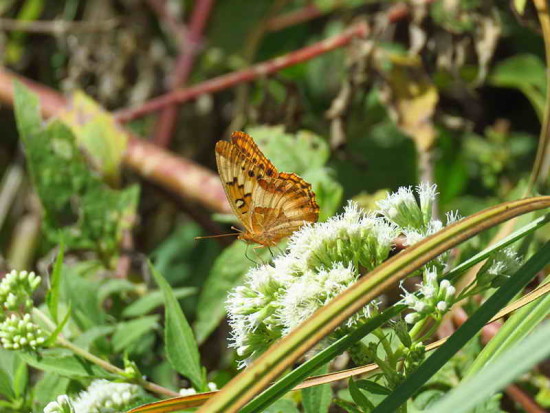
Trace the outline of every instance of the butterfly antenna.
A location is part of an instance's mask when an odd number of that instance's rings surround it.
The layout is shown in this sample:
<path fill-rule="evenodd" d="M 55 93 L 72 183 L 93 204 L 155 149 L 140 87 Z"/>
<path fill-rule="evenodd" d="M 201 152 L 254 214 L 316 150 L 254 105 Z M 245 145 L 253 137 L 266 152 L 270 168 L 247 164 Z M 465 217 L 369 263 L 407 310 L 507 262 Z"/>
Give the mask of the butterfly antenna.
<path fill-rule="evenodd" d="M 229 233 L 227 234 L 221 234 L 217 235 L 205 236 L 194 237 L 195 240 L 206 239 L 212 238 L 216 238 L 232 236 L 237 236 L 240 234 L 238 233 Z"/>
<path fill-rule="evenodd" d="M 273 252 L 270 247 L 267 247 L 271 255 L 271 256 L 273 260 L 274 256 Z"/>

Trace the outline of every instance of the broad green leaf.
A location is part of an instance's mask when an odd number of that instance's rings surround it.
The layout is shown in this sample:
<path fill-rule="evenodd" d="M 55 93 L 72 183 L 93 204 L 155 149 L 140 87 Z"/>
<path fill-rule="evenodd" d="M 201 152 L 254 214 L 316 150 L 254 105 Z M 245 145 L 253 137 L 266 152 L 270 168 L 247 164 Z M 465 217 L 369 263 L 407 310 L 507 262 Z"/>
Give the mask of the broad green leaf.
<path fill-rule="evenodd" d="M 60 290 L 60 286 L 62 274 L 62 270 L 64 254 L 64 247 L 63 242 L 61 245 L 53 267 L 52 274 L 50 280 L 50 287 L 48 291 L 46 296 L 46 300 L 50 314 L 55 322 L 58 323 L 58 307 Z"/>
<path fill-rule="evenodd" d="M 200 391 L 206 390 L 206 379 L 200 363 L 200 357 L 197 344 L 194 338 L 193 333 L 170 286 L 163 277 L 151 264 L 150 266 L 151 272 L 159 288 L 163 291 L 165 304 L 165 343 L 167 356 L 174 369 L 190 380 L 195 388 Z"/>
<path fill-rule="evenodd" d="M 132 344 L 146 334 L 158 328 L 158 321 L 159 317 L 157 315 L 153 315 L 117 324 L 115 332 L 112 338 L 112 342 L 115 352 L 119 353 L 127 349 Z"/>
<path fill-rule="evenodd" d="M 256 264 L 250 260 L 255 258 L 259 263 L 270 255 L 268 249 L 254 250 L 243 242 L 236 241 L 224 250 L 217 258 L 205 283 L 199 299 L 197 310 L 197 320 L 194 326 L 198 342 L 202 343 L 218 325 L 225 315 L 225 302 L 228 292 L 233 288 L 239 284 L 243 276 L 249 268 Z M 251 257 L 247 259 L 247 254 Z M 258 254 L 257 259 L 255 254 Z"/>
<path fill-rule="evenodd" d="M 116 327 L 112 325 L 97 325 L 87 330 L 74 339 L 74 344 L 83 349 L 88 350 L 91 344 L 95 342 L 99 338 L 104 337 L 108 335 L 113 333 Z"/>
<path fill-rule="evenodd" d="M 313 133 L 308 131 L 300 131 L 295 134 L 289 134 L 284 131 L 284 126 L 256 126 L 247 129 L 247 131 L 267 157 L 271 160 L 278 170 L 288 172 L 293 172 L 300 175 L 311 169 L 317 169 L 323 167 L 326 163 L 330 155 L 330 151 L 328 145 L 325 140 Z"/>
<path fill-rule="evenodd" d="M 293 402 L 291 400 L 285 399 L 281 399 L 265 410 L 264 409 L 263 413 L 298 413 L 300 412 Z"/>
<path fill-rule="evenodd" d="M 76 139 L 79 146 L 85 150 L 95 169 L 110 183 L 117 185 L 120 180 L 120 166 L 128 139 L 127 133 L 121 128 L 110 114 L 104 110 L 91 98 L 81 91 L 76 91 L 70 101 L 68 109 L 59 116 L 62 122 L 69 127 Z"/>
<path fill-rule="evenodd" d="M 543 326 L 523 341 L 517 343 L 494 361 L 469 379 L 463 382 L 449 393 L 445 398 L 426 411 L 426 413 L 451 412 L 459 413 L 471 411 L 475 406 L 487 399 L 496 392 L 502 389 L 516 378 L 527 371 L 550 355 L 550 347 L 548 343 L 550 339 L 550 322 L 546 322 Z"/>
<path fill-rule="evenodd" d="M 56 399 L 59 394 L 66 394 L 70 381 L 69 379 L 47 371 L 38 382 L 34 386 L 34 399 L 35 403 L 38 403 L 38 408 L 42 409 L 50 402 Z"/>
<path fill-rule="evenodd" d="M 332 397 L 332 391 L 329 384 L 326 384 L 301 390 L 302 396 L 302 403 L 305 413 L 327 413 L 330 406 Z M 328 364 L 321 369 L 317 370 L 316 374 L 324 374 L 328 373 Z"/>
<path fill-rule="evenodd" d="M 107 280 L 100 285 L 98 289 L 98 302 L 102 303 L 110 296 L 114 294 L 118 294 L 126 292 L 133 292 L 139 289 L 138 285 L 129 281 L 125 279 L 119 278 L 113 278 Z"/>
<path fill-rule="evenodd" d="M 518 293 L 523 289 L 532 278 L 550 262 L 550 242 L 548 242 L 513 275 L 472 315 L 468 319 L 463 325 L 414 372 L 403 382 L 395 388 L 393 392 L 377 406 L 374 412 L 379 413 L 396 410 L 428 380 L 472 338 L 477 334 L 484 325 Z"/>
<path fill-rule="evenodd" d="M 6 350 L 0 347 L 0 394 L 10 399 L 14 398 L 16 394 L 14 390 L 14 377 L 15 373 L 18 363 L 18 357 L 15 352 Z"/>
<path fill-rule="evenodd" d="M 64 301 L 70 304 L 72 308 L 72 318 L 82 330 L 86 330 L 95 326 L 104 324 L 106 314 L 102 308 L 98 300 L 98 290 L 99 286 L 97 280 L 93 280 L 92 278 L 96 269 L 92 267 L 90 268 L 84 264 L 80 265 L 63 268 L 63 295 Z"/>
<path fill-rule="evenodd" d="M 123 317 L 131 318 L 140 316 L 146 314 L 163 305 L 164 304 L 163 297 L 163 292 L 159 290 L 151 291 L 131 304 L 125 307 L 122 313 Z M 173 288 L 175 298 L 179 300 L 186 297 L 196 294 L 196 288 L 190 287 Z"/>
<path fill-rule="evenodd" d="M 494 68 L 488 79 L 490 84 L 497 87 L 515 88 L 524 93 L 531 103 L 540 120 L 544 112 L 545 104 L 546 78 L 546 69 L 544 63 L 538 56 L 530 54 L 519 54 L 498 63 Z"/>
<path fill-rule="evenodd" d="M 72 355 L 67 351 L 61 351 L 57 350 L 47 350 L 43 351 L 39 354 L 27 353 L 20 353 L 21 359 L 34 368 L 48 372 L 52 372 L 64 377 L 75 378 L 106 378 L 111 377 L 109 373 L 98 367 L 82 359 Z"/>
<path fill-rule="evenodd" d="M 14 85 L 15 95 L 15 110 L 17 125 L 23 143 L 32 180 L 41 201 L 44 210 L 43 225 L 44 233 L 50 242 L 57 244 L 64 242 L 66 249 L 88 249 L 95 250 L 111 265 L 121 239 L 123 231 L 131 226 L 135 215 L 138 198 L 138 186 L 133 186 L 120 191 L 109 188 L 88 165 L 85 155 L 81 153 L 69 128 L 56 119 L 44 124 L 40 118 L 38 97 L 17 81 Z"/>
<path fill-rule="evenodd" d="M 330 156 L 330 150 L 326 141 L 319 136 L 311 132 L 303 130 L 294 134 L 286 133 L 283 126 L 257 126 L 248 128 L 247 132 L 252 136 L 265 155 L 271 160 L 278 170 L 288 172 L 293 172 L 299 175 L 311 184 L 316 196 L 316 200 L 320 207 L 320 221 L 334 215 L 341 203 L 343 194 L 342 186 L 333 178 L 333 171 L 325 166 Z"/>

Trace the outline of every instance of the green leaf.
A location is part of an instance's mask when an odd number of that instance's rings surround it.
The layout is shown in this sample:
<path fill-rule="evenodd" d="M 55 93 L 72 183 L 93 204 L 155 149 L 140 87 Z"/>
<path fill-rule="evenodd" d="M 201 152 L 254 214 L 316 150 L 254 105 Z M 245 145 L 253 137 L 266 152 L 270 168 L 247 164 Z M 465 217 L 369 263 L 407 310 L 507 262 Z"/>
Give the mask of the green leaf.
<path fill-rule="evenodd" d="M 262 412 L 264 413 L 299 413 L 299 411 L 295 405 L 291 400 L 286 399 L 283 399 L 279 400 L 267 409 Z"/>
<path fill-rule="evenodd" d="M 450 412 L 460 413 L 470 411 L 477 405 L 490 397 L 496 392 L 502 389 L 516 378 L 527 371 L 550 355 L 550 347 L 548 343 L 550 339 L 550 322 L 546 322 L 543 326 L 522 342 L 517 343 L 511 348 L 505 352 L 497 359 L 475 375 L 462 383 L 425 413 Z"/>
<path fill-rule="evenodd" d="M 56 341 L 58 336 L 61 332 L 64 327 L 69 320 L 71 315 L 71 307 L 69 304 L 69 307 L 66 312 L 64 319 L 59 323 L 58 324 L 54 330 L 50 335 L 48 338 L 45 343 L 46 346 L 52 346 L 54 345 Z"/>
<path fill-rule="evenodd" d="M 102 369 L 84 360 L 72 355 L 67 351 L 61 351 L 57 350 L 45 350 L 39 354 L 19 352 L 21 359 L 34 368 L 48 372 L 52 372 L 61 376 L 78 379 L 85 378 L 107 378 L 112 377 Z"/>
<path fill-rule="evenodd" d="M 112 338 L 112 341 L 115 352 L 119 353 L 123 351 L 144 335 L 158 328 L 158 321 L 159 317 L 157 315 L 153 315 L 117 324 L 115 332 Z"/>
<path fill-rule="evenodd" d="M 259 261 L 270 255 L 267 249 L 250 253 L 251 248 L 243 242 L 236 241 L 224 250 L 217 258 L 205 283 L 199 299 L 197 310 L 197 320 L 194 326 L 198 342 L 202 343 L 216 327 L 223 318 L 225 314 L 225 302 L 228 292 L 233 288 L 239 284 L 243 276 L 246 272 L 254 263 L 246 258 L 247 251 L 253 256 L 257 252 Z"/>
<path fill-rule="evenodd" d="M 330 155 L 330 150 L 326 141 L 319 136 L 311 132 L 302 130 L 294 134 L 286 133 L 283 126 L 258 126 L 249 128 L 247 131 L 266 155 L 280 171 L 291 171 L 299 175 L 312 185 L 321 214 L 320 220 L 324 220 L 333 215 L 341 204 L 343 193 L 343 188 L 333 177 L 333 171 L 325 167 Z"/>
<path fill-rule="evenodd" d="M 13 382 L 18 359 L 17 354 L 14 352 L 10 351 L 0 348 L 0 394 L 5 396 L 9 399 L 13 399 L 15 397 L 14 384 Z"/>
<path fill-rule="evenodd" d="M 373 381 L 369 380 L 357 380 L 356 383 L 357 387 L 368 391 L 369 393 L 381 395 L 387 395 L 391 393 L 391 390 Z"/>
<path fill-rule="evenodd" d="M 529 54 L 524 54 L 520 55 L 516 55 L 498 63 L 493 70 L 488 79 L 490 84 L 499 87 L 514 88 L 519 90 L 524 93 L 531 103 L 540 119 L 541 119 L 544 112 L 545 102 L 546 80 L 546 69 L 544 63 L 538 56 Z"/>
<path fill-rule="evenodd" d="M 315 386 L 301 390 L 302 396 L 302 402 L 305 413 L 321 413 L 328 412 L 331 403 L 332 395 L 332 391 L 329 384 L 323 384 L 325 385 Z M 328 364 L 321 369 L 317 370 L 316 374 L 324 374 L 328 373 Z"/>
<path fill-rule="evenodd" d="M 64 254 L 64 246 L 61 242 L 59 251 L 54 264 L 50 281 L 50 287 L 47 293 L 46 297 L 46 301 L 50 314 L 55 322 L 58 323 L 58 308 L 62 270 Z"/>
<path fill-rule="evenodd" d="M 114 190 L 108 187 L 88 165 L 85 156 L 81 153 L 69 128 L 56 119 L 45 124 L 39 116 L 39 105 L 37 97 L 24 86 L 16 81 L 14 88 L 15 112 L 18 130 L 23 143 L 31 177 L 42 204 L 44 212 L 43 223 L 44 232 L 49 241 L 57 244 L 64 242 L 66 249 L 95 249 L 104 260 L 109 260 L 116 255 L 123 231 L 131 226 L 135 215 L 139 191 L 136 185 L 123 190 Z"/>
<path fill-rule="evenodd" d="M 55 400 L 58 395 L 67 393 L 67 389 L 70 381 L 67 377 L 61 377 L 54 373 L 46 372 L 38 382 L 34 385 L 34 401 L 38 403 L 38 408 L 43 409 L 47 404 L 53 400 Z"/>
<path fill-rule="evenodd" d="M 514 313 L 502 326 L 496 334 L 483 349 L 466 372 L 465 378 L 470 376 L 476 373 L 507 349 L 524 338 L 537 326 L 547 318 L 550 313 L 550 294 L 546 294 L 535 301 L 527 305 Z"/>
<path fill-rule="evenodd" d="M 125 279 L 117 278 L 112 278 L 114 279 L 109 279 L 100 285 L 98 291 L 98 303 L 103 303 L 110 295 L 126 292 L 133 292 L 139 289 L 138 285 L 129 281 Z"/>
<path fill-rule="evenodd" d="M 160 273 L 150 264 L 150 270 L 158 286 L 163 292 L 165 303 L 165 343 L 168 360 L 177 371 L 190 380 L 195 388 L 200 391 L 207 390 L 206 379 L 201 366 L 198 348 L 191 329 L 171 288 Z"/>
<path fill-rule="evenodd" d="M 124 317 L 131 318 L 140 316 L 146 314 L 163 305 L 163 292 L 159 290 L 151 291 L 123 309 L 122 316 Z M 178 300 L 196 294 L 196 288 L 192 287 L 182 287 L 173 289 L 174 295 Z"/>
<path fill-rule="evenodd" d="M 476 335 L 487 322 L 517 294 L 524 288 L 527 284 L 550 260 L 550 242 L 548 242 L 512 276 L 437 350 L 414 372 L 403 382 L 385 399 L 377 407 L 374 412 L 378 413 L 397 410 L 401 404 L 405 402 L 410 397 L 465 345 L 468 341 Z"/>
<path fill-rule="evenodd" d="M 354 380 L 351 377 L 348 382 L 349 386 L 349 391 L 352 398 L 355 403 L 362 408 L 363 412 L 364 411 L 370 412 L 375 407 L 361 391 Z"/>

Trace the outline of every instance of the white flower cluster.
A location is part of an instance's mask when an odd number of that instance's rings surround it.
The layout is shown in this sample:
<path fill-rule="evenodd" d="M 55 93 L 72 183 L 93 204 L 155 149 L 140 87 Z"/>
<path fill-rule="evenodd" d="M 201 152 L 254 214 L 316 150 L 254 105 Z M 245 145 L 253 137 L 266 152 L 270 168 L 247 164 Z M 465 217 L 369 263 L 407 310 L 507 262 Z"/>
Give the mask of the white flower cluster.
<path fill-rule="evenodd" d="M 489 286 L 492 287 L 498 287 L 507 279 L 517 271 L 521 264 L 521 260 L 517 253 L 511 248 L 505 248 L 495 253 L 482 267 L 478 273 L 476 278 L 478 286 L 483 287 Z"/>
<path fill-rule="evenodd" d="M 426 237 L 435 233 L 442 229 L 444 226 L 440 220 L 434 219 L 432 214 L 433 204 L 437 195 L 437 189 L 436 184 L 432 185 L 424 183 L 417 186 L 413 192 L 413 187 L 402 187 L 396 192 L 390 195 L 385 199 L 377 202 L 380 212 L 390 221 L 399 226 L 408 246 L 412 245 Z M 449 225 L 457 221 L 461 218 L 458 213 L 453 211 L 446 214 L 446 225 Z M 414 191 L 415 191 L 420 202 L 417 202 Z"/>
<path fill-rule="evenodd" d="M 0 320 L 6 317 L 5 313 L 11 311 L 28 311 L 33 307 L 32 294 L 41 282 L 41 278 L 32 272 L 12 270 L 10 273 L 6 274 L 0 283 Z"/>
<path fill-rule="evenodd" d="M 424 269 L 423 282 L 418 285 L 420 294 L 410 293 L 405 291 L 403 302 L 413 311 L 405 316 L 405 321 L 411 325 L 425 318 L 430 317 L 439 318 L 448 311 L 454 303 L 456 290 L 446 278 L 438 283 L 438 272 L 436 268 Z"/>
<path fill-rule="evenodd" d="M 19 350 L 28 351 L 35 350 L 45 343 L 47 336 L 40 327 L 33 323 L 30 314 L 26 314 L 22 317 L 16 314 L 12 314 L 0 324 L 0 339 L 4 348 L 8 350 Z"/>
<path fill-rule="evenodd" d="M 232 346 L 236 348 L 238 355 L 246 360 L 241 363 L 242 367 L 281 337 L 285 335 L 313 313 L 355 282 L 362 272 L 370 271 L 387 258 L 392 247 L 392 242 L 399 233 L 397 226 L 380 217 L 376 217 L 359 210 L 356 204 L 349 203 L 343 214 L 332 218 L 326 222 L 305 226 L 291 237 L 287 253 L 276 258 L 272 265 L 261 265 L 250 270 L 246 276 L 244 285 L 236 288 L 228 295 L 227 307 L 232 333 Z M 350 319 L 348 325 L 364 319 L 375 309 L 374 305 L 366 308 Z"/>
<path fill-rule="evenodd" d="M 71 399 L 65 395 L 59 396 L 56 401 L 49 403 L 44 410 L 44 413 L 118 413 L 126 410 L 130 405 L 144 396 L 144 392 L 139 385 L 124 383 L 110 382 L 106 380 L 94 380 L 86 390 L 80 393 L 76 399 Z"/>
<path fill-rule="evenodd" d="M 245 278 L 244 285 L 235 288 L 228 296 L 227 309 L 232 330 L 232 345 L 242 359 L 241 367 L 264 351 L 275 341 L 289 332 L 308 317 L 358 280 L 360 276 L 372 270 L 388 258 L 397 237 L 404 235 L 409 246 L 442 228 L 444 224 L 432 218 L 432 206 L 437 194 L 435 185 L 422 184 L 416 188 L 418 203 L 412 188 L 402 188 L 378 203 L 379 210 L 372 213 L 365 213 L 353 202 L 349 203 L 343 213 L 324 222 L 304 226 L 290 237 L 286 254 L 276 258 L 271 265 L 263 265 L 250 269 Z M 374 302 L 351 318 L 342 329 L 364 320 L 378 309 Z M 446 217 L 448 223 L 458 219 L 457 215 L 451 214 Z M 434 262 L 440 269 L 444 264 Z M 446 289 L 438 285 L 438 291 Z"/>
<path fill-rule="evenodd" d="M 70 399 L 67 395 L 59 395 L 56 400 L 51 402 L 44 408 L 43 413 L 76 413 Z"/>

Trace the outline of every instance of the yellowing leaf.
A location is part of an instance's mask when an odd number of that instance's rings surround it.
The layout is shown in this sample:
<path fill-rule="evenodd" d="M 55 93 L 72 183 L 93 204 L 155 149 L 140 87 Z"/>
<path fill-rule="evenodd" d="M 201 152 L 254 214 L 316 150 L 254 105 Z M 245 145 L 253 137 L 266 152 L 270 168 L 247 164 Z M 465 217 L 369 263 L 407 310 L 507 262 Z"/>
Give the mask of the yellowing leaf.
<path fill-rule="evenodd" d="M 392 66 L 388 73 L 385 97 L 399 128 L 412 137 L 419 150 L 427 151 L 433 144 L 436 134 L 433 124 L 432 119 L 438 99 L 438 93 L 436 88 L 425 73 L 419 58 L 391 56 Z"/>
<path fill-rule="evenodd" d="M 69 109 L 60 115 L 60 119 L 74 134 L 79 145 L 88 155 L 90 161 L 95 169 L 102 174 L 106 181 L 114 185 L 118 184 L 120 175 L 119 168 L 128 140 L 127 134 L 116 122 L 113 117 L 92 99 L 81 91 L 77 91 L 73 95 L 69 105 Z"/>

